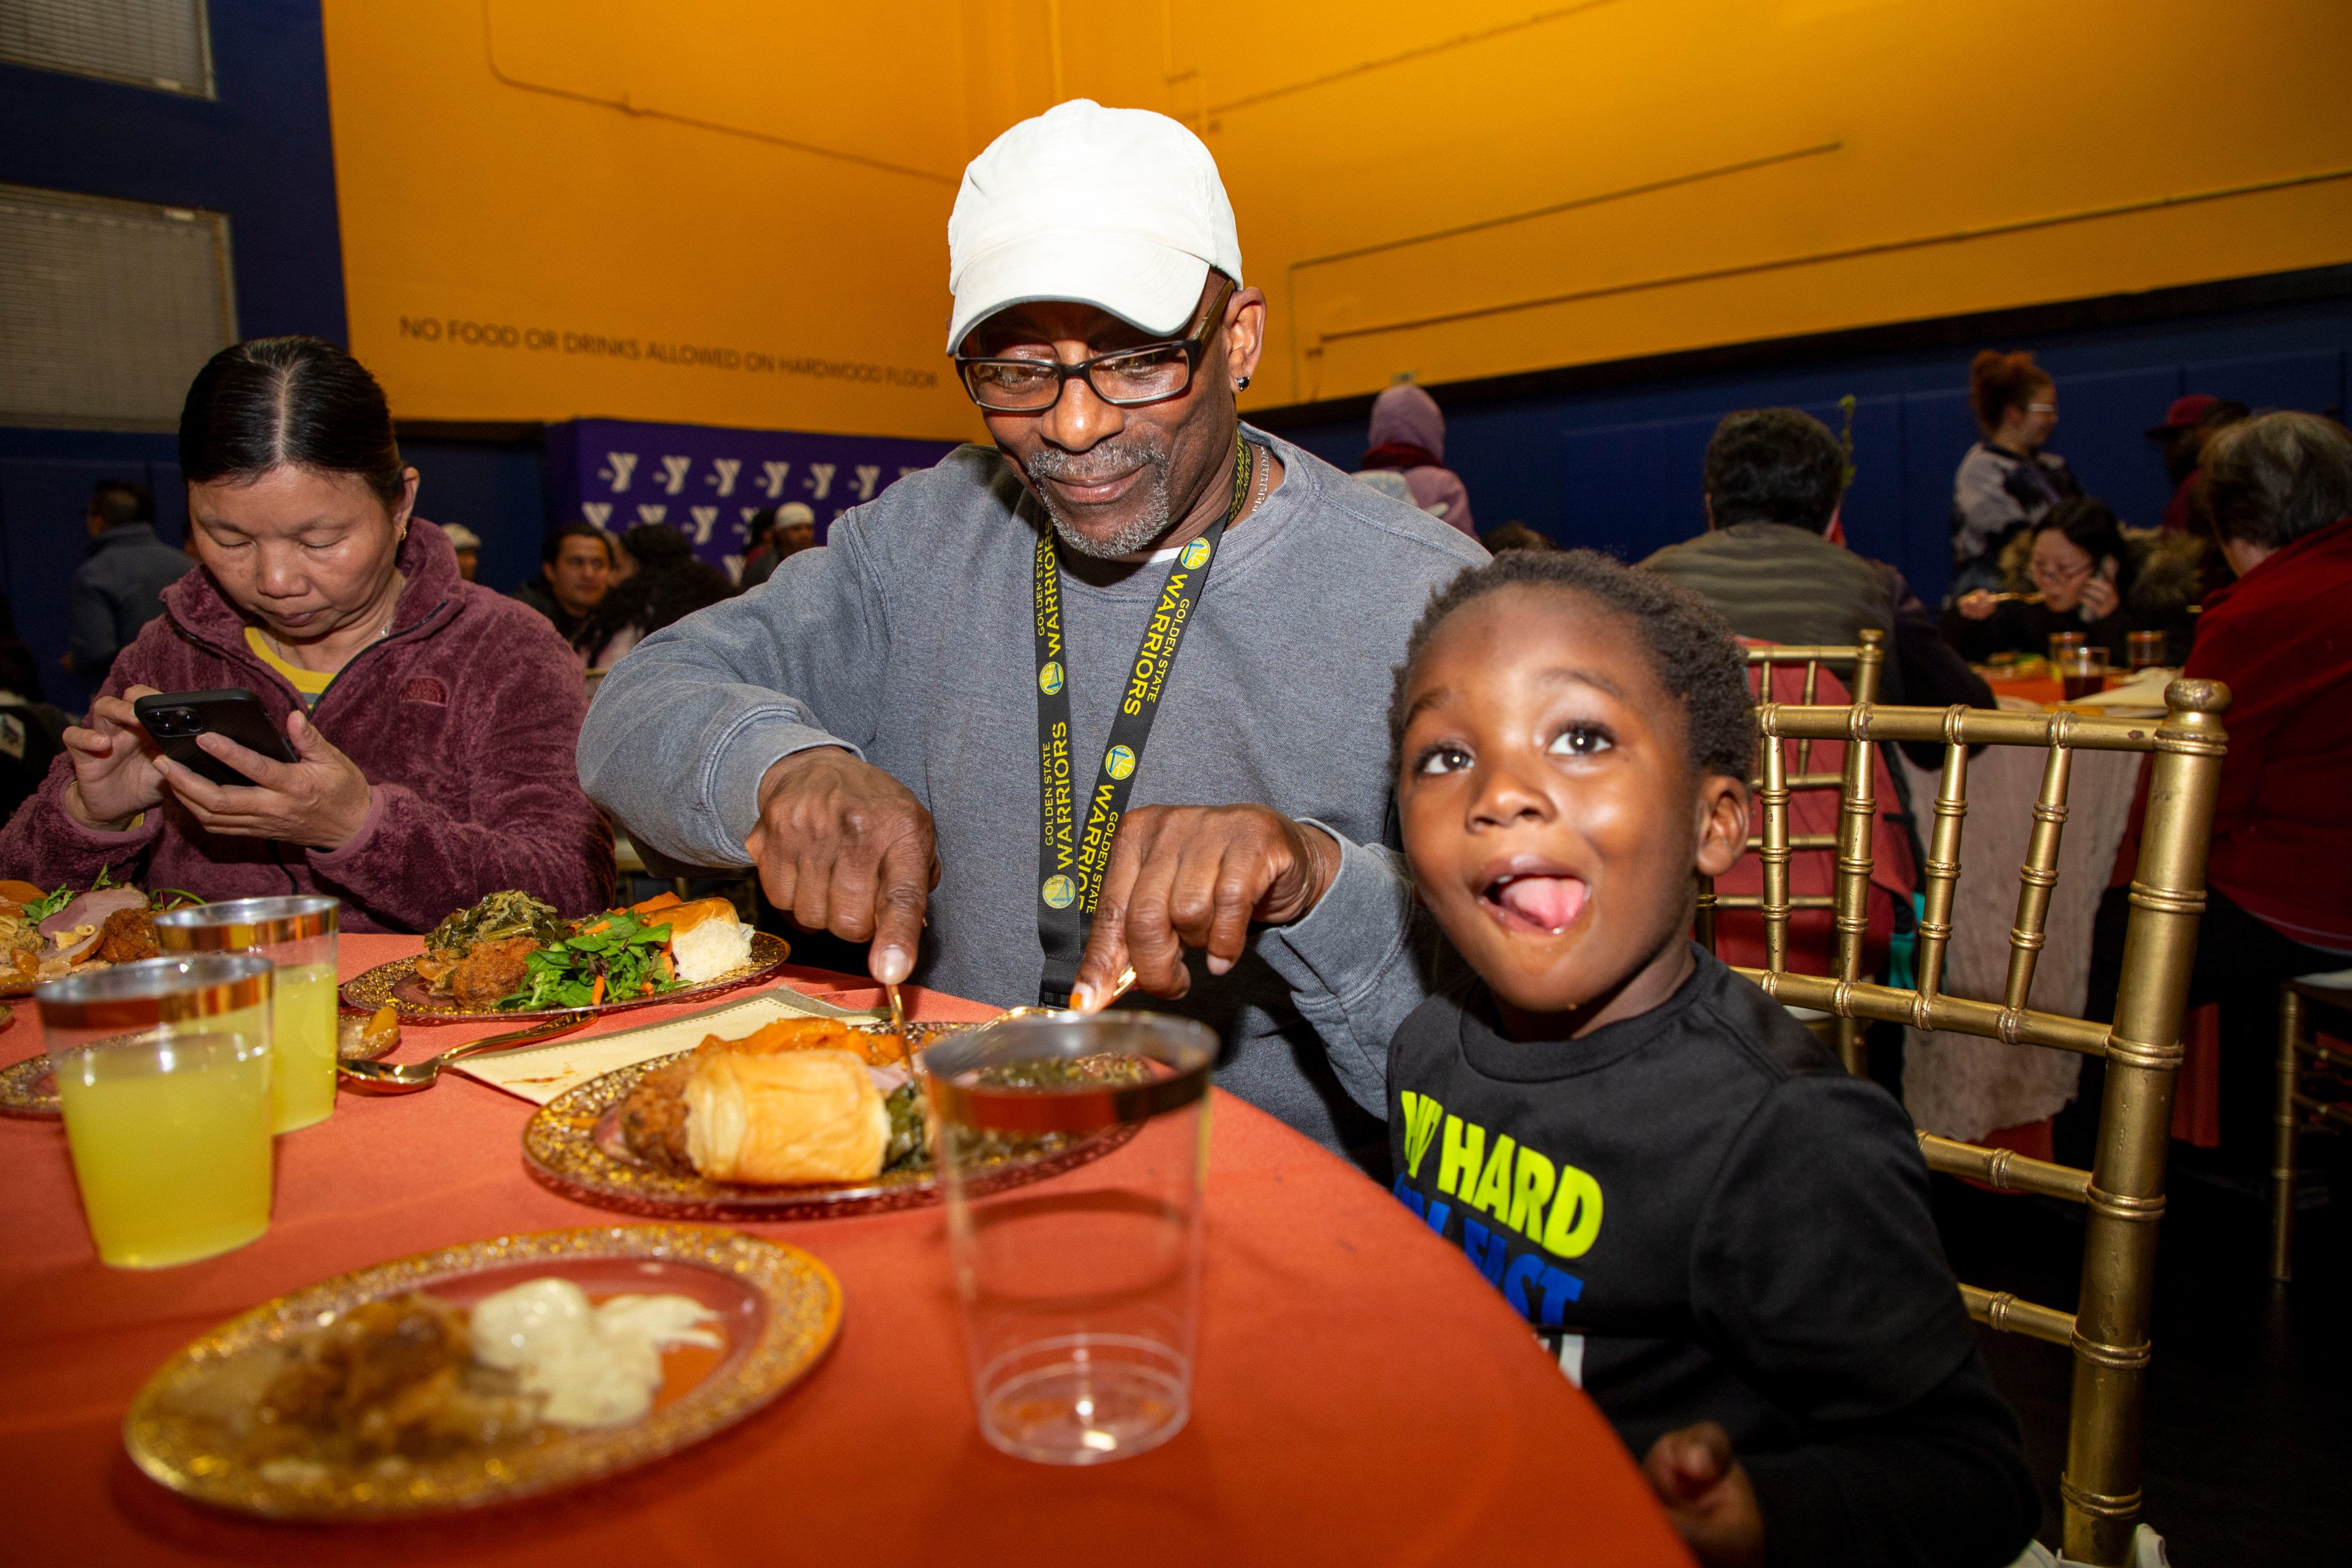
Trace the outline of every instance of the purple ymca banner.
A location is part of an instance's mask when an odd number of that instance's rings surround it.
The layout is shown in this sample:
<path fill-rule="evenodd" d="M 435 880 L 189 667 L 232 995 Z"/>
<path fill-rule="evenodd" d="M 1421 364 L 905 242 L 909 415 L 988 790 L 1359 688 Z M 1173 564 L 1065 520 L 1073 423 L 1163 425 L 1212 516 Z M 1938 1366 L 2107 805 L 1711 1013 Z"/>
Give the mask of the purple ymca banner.
<path fill-rule="evenodd" d="M 698 557 L 736 575 L 746 550 L 750 518 L 761 510 L 799 500 L 813 509 L 820 543 L 839 513 L 867 501 L 902 476 L 935 464 L 956 442 L 814 434 L 586 418 L 551 426 L 547 431 L 547 466 L 553 518 L 583 520 L 616 533 L 641 523 L 666 523 L 688 534 Z"/>

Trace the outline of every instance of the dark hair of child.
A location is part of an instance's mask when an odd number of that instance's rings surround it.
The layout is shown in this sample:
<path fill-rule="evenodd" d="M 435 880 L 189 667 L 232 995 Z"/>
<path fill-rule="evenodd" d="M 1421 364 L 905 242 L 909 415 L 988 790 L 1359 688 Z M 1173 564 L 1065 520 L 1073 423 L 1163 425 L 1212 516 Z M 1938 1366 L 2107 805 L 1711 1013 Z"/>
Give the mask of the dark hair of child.
<path fill-rule="evenodd" d="M 1579 595 L 1633 624 L 1661 687 L 1682 706 L 1686 721 L 1687 752 L 1696 775 L 1720 774 L 1747 781 L 1754 755 L 1754 718 L 1745 654 L 1725 618 L 1708 601 L 1676 584 L 1591 550 L 1542 552 L 1510 551 L 1465 571 L 1435 594 L 1411 635 L 1403 661 L 1396 667 L 1390 715 L 1392 774 L 1399 769 L 1409 684 L 1437 629 L 1454 615 L 1502 589 L 1517 586 L 1557 589 Z"/>

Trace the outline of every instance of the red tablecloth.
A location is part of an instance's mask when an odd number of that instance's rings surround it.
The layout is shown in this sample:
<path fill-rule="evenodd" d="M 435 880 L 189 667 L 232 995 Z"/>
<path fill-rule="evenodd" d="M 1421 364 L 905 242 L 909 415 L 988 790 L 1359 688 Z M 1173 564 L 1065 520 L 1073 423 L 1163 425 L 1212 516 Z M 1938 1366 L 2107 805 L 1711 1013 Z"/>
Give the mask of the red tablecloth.
<path fill-rule="evenodd" d="M 1443 1563 L 1502 1553 L 1599 1564 L 1689 1561 L 1614 1434 L 1470 1266 L 1372 1183 L 1276 1121 L 1223 1093 L 1213 1099 L 1202 1341 L 1191 1426 L 1160 1449 L 1093 1470 L 1058 1470 L 1002 1457 L 978 1436 L 950 1295 L 939 1210 L 749 1228 L 808 1249 L 834 1269 L 845 1291 L 844 1330 L 828 1360 L 761 1415 L 680 1457 L 575 1494 L 437 1522 L 335 1527 L 262 1524 L 187 1505 L 138 1474 L 121 1451 L 118 1423 L 138 1386 L 179 1345 L 243 1309 L 334 1273 L 436 1247 L 518 1231 L 625 1220 L 558 1197 L 530 1182 L 519 1153 L 528 1103 L 454 1075 L 425 1095 L 383 1099 L 344 1094 L 331 1121 L 279 1139 L 275 1219 L 263 1239 L 220 1258 L 149 1274 L 100 1267 L 82 1223 L 59 1123 L 0 1121 L 7 1179 L 0 1205 L 0 1473 L 7 1477 L 6 1556 L 20 1563 L 562 1564 L 1007 1563 L 1079 1555 L 1109 1563 Z M 417 951 L 415 938 L 344 936 L 343 973 Z M 22 1004 L 0 1047 L 8 1064 L 42 1048 L 34 1007 Z M 798 987 L 859 1005 L 874 993 L 847 976 L 796 971 Z M 488 1030 L 411 1027 L 399 1056 L 411 1060 Z M 908 987 L 916 1016 L 973 1017 L 991 1010 Z M 644 1009 L 608 1025 L 625 1027 L 684 1009 Z"/>

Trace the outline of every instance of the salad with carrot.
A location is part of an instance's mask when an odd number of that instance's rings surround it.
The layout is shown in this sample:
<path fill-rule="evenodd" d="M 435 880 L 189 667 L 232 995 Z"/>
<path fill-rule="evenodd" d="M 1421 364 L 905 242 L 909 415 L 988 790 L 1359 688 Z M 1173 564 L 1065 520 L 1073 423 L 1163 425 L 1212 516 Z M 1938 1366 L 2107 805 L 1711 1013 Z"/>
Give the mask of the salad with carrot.
<path fill-rule="evenodd" d="M 581 922 L 572 934 L 528 953 L 520 986 L 497 1002 L 498 1009 L 509 1011 L 584 1007 L 653 995 L 676 987 L 676 975 L 668 947 L 672 929 L 667 922 L 654 924 L 633 910 L 613 910 Z"/>

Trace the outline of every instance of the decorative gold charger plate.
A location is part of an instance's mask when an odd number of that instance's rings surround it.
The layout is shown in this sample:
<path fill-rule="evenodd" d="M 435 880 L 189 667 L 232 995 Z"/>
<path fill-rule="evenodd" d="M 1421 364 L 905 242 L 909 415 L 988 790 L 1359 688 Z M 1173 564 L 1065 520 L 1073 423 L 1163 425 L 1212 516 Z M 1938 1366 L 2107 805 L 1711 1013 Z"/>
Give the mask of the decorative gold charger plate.
<path fill-rule="evenodd" d="M 44 1053 L 0 1070 L 0 1116 L 39 1119 L 58 1119 L 62 1114 L 50 1058 Z M 374 1047 L 356 1046 L 340 1035 L 343 1016 L 339 1016 L 339 1058 L 343 1060 L 372 1059 L 388 1053 L 397 1042 L 389 1041 Z"/>
<path fill-rule="evenodd" d="M 50 1059 L 45 1052 L 0 1070 L 0 1116 L 56 1119 L 62 1114 Z"/>
<path fill-rule="evenodd" d="M 820 1261 L 795 1247 L 719 1228 L 657 1225 L 583 1227 L 509 1236 L 416 1255 L 327 1279 L 247 1311 L 187 1346 L 149 1379 L 124 1418 L 124 1447 L 149 1477 L 191 1500 L 222 1509 L 278 1518 L 352 1519 L 423 1514 L 506 1502 L 589 1481 L 669 1456 L 748 1417 L 804 1375 L 828 1350 L 838 1330 L 843 1303 L 837 1280 Z M 463 1307 L 499 1289 L 550 1275 L 570 1279 L 596 1299 L 625 1293 L 684 1293 L 719 1314 L 727 1342 L 722 1352 L 672 1352 L 669 1377 L 647 1416 L 624 1426 L 568 1432 L 531 1445 L 429 1460 L 391 1460 L 362 1468 L 253 1466 L 234 1452 L 219 1422 L 190 1409 L 202 1384 L 233 1359 L 283 1342 L 372 1300 L 421 1290 Z M 698 1355 L 706 1367 L 696 1377 L 673 1363 Z"/>
<path fill-rule="evenodd" d="M 677 1173 L 639 1159 L 629 1150 L 618 1126 L 621 1107 L 644 1074 L 690 1053 L 676 1052 L 612 1071 L 560 1095 L 535 1112 L 523 1134 L 526 1168 L 542 1185 L 571 1200 L 615 1211 L 673 1219 L 784 1221 L 839 1217 L 928 1205 L 940 1200 L 936 1174 L 929 1166 L 885 1172 L 870 1182 L 788 1186 L 761 1186 L 724 1183 Z M 1101 1158 L 1130 1140 L 1138 1127 L 1128 1124 L 1074 1140 L 1055 1139 L 1034 1152 L 1007 1154 L 976 1188 L 988 1192 L 1037 1182 Z M 909 1023 L 906 1030 L 919 1051 L 945 1036 L 978 1026 L 971 1024 Z M 866 1032 L 889 1033 L 887 1025 L 876 1025 Z"/>
<path fill-rule="evenodd" d="M 478 1010 L 429 995 L 425 984 L 415 976 L 414 957 L 378 965 L 343 984 L 340 992 L 343 1006 L 372 1013 L 388 1004 L 397 1007 L 402 1023 L 431 1024 L 550 1019 L 579 1009 Z M 674 1004 L 706 997 L 766 978 L 788 963 L 790 946 L 781 938 L 766 932 L 753 932 L 751 961 L 710 980 L 647 996 L 600 1003 L 592 1010 L 601 1015 L 649 1005 Z"/>

